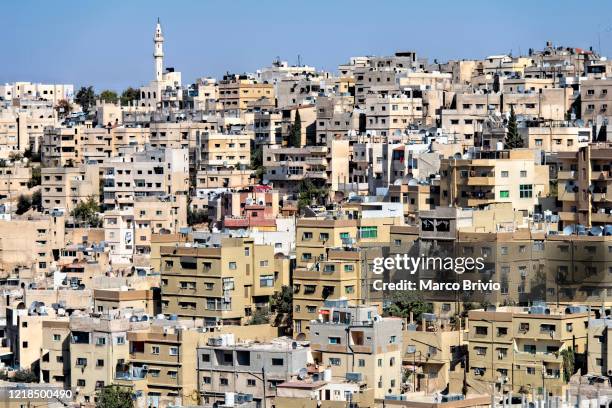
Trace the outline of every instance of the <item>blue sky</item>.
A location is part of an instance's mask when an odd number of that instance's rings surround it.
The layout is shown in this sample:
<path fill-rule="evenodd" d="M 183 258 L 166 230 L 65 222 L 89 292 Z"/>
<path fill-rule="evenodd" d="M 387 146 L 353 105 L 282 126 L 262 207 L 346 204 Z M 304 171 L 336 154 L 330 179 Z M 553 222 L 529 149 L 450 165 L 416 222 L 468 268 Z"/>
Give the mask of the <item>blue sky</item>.
<path fill-rule="evenodd" d="M 227 72 L 244 72 L 267 66 L 276 56 L 295 64 L 299 53 L 304 63 L 332 71 L 352 55 L 388 55 L 398 50 L 414 50 L 430 59 L 474 58 L 496 53 L 527 51 L 529 47 L 540 49 L 549 38 L 553 43 L 587 48 L 598 47 L 598 31 L 603 54 L 612 54 L 612 1 L 597 1 L 449 0 L 427 1 L 345 0 L 273 1 L 264 0 L 242 1 L 114 0 L 94 1 L 4 1 L 0 8 L 3 19 L 0 47 L 0 82 L 24 81 L 73 83 L 77 86 L 93 84 L 98 91 L 107 88 L 120 90 L 126 87 L 143 85 L 153 77 L 152 37 L 157 16 L 161 17 L 165 38 L 165 65 L 174 67 L 183 73 L 183 82 L 188 83 L 201 76 L 220 76 Z"/>

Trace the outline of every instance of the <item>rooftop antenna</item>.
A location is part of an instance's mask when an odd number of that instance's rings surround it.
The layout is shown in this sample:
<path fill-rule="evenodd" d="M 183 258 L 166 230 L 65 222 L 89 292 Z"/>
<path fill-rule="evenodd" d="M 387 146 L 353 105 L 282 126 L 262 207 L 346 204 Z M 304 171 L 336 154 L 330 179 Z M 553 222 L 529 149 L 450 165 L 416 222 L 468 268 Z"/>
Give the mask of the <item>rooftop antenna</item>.
<path fill-rule="evenodd" d="M 298 66 L 301 66 L 301 56 L 302 55 L 298 54 Z"/>

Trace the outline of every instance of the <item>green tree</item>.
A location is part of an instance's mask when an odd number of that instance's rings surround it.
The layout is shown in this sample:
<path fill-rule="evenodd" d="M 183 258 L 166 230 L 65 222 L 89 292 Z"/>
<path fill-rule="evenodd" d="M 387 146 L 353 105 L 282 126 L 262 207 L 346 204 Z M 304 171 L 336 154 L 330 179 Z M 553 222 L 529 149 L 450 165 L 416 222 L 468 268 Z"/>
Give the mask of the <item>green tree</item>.
<path fill-rule="evenodd" d="M 79 104 L 82 108 L 84 112 L 89 112 L 91 107 L 95 105 L 95 94 L 94 90 L 92 86 L 86 87 L 81 87 L 77 93 L 75 97 L 75 102 Z"/>
<path fill-rule="evenodd" d="M 301 119 L 299 110 L 296 111 L 294 122 L 290 130 L 289 141 L 289 145 L 295 147 L 301 147 Z"/>
<path fill-rule="evenodd" d="M 569 382 L 570 378 L 574 373 L 575 362 L 575 358 L 574 349 L 568 348 L 561 351 L 560 354 L 563 360 L 563 375 L 565 383 Z"/>
<path fill-rule="evenodd" d="M 201 209 L 198 209 L 194 210 L 189 206 L 188 205 L 187 212 L 187 222 L 189 226 L 206 223 L 208 221 L 208 217 L 206 211 Z"/>
<path fill-rule="evenodd" d="M 35 383 L 39 381 L 38 376 L 32 371 L 28 369 L 24 369 L 16 372 L 12 378 L 10 378 L 10 381 L 20 383 Z"/>
<path fill-rule="evenodd" d="M 251 325 L 268 324 L 270 319 L 269 318 L 269 312 L 268 308 L 263 308 L 259 309 L 256 309 L 251 316 L 251 317 L 248 322 L 249 325 Z"/>
<path fill-rule="evenodd" d="M 31 162 L 40 162 L 41 156 L 40 158 L 40 153 L 38 152 L 33 151 L 31 147 L 28 147 L 24 152 L 24 157 L 28 159 Z"/>
<path fill-rule="evenodd" d="M 36 209 L 37 211 L 41 211 L 42 209 L 42 197 L 41 192 L 42 191 L 38 190 L 32 194 L 31 202 L 32 200 L 32 207 Z"/>
<path fill-rule="evenodd" d="M 18 198 L 16 213 L 17 215 L 21 215 L 28 211 L 31 207 L 32 206 L 32 202 L 31 197 L 23 195 L 20 195 Z"/>
<path fill-rule="evenodd" d="M 121 95 L 121 105 L 126 106 L 130 104 L 130 103 L 134 101 L 138 101 L 140 98 L 140 94 L 139 90 L 131 87 L 129 87 L 123 91 Z"/>
<path fill-rule="evenodd" d="M 274 326 L 283 328 L 285 334 L 290 335 L 292 331 L 293 321 L 293 292 L 291 287 L 287 286 L 282 286 L 281 290 L 274 293 L 270 299 L 270 303 L 271 309 L 276 315 L 274 319 Z"/>
<path fill-rule="evenodd" d="M 41 168 L 38 166 L 30 168 L 32 172 L 31 174 L 31 178 L 28 182 L 28 187 L 30 188 L 41 185 Z"/>
<path fill-rule="evenodd" d="M 109 90 L 103 90 L 100 94 L 100 99 L 105 102 L 110 103 L 116 103 L 119 99 L 117 94 L 115 91 Z"/>
<path fill-rule="evenodd" d="M 251 153 L 251 169 L 254 170 L 256 176 L 258 180 L 262 179 L 264 171 L 263 162 L 263 146 L 259 145 L 252 148 Z"/>
<path fill-rule="evenodd" d="M 61 119 L 65 118 L 73 109 L 71 104 L 66 100 L 64 99 L 60 99 L 55 107 L 55 109 L 58 113 L 58 117 Z"/>
<path fill-rule="evenodd" d="M 102 222 L 98 214 L 100 210 L 99 204 L 93 196 L 89 196 L 86 200 L 79 203 L 73 210 L 71 214 L 75 219 L 76 223 L 79 225 L 91 227 L 96 228 L 102 226 Z"/>
<path fill-rule="evenodd" d="M 511 105 L 510 115 L 509 117 L 506 136 L 505 141 L 505 146 L 509 149 L 520 148 L 524 147 L 524 143 L 523 139 L 519 134 L 517 125 L 517 121 L 513 105 Z"/>
<path fill-rule="evenodd" d="M 409 291 L 401 291 L 399 292 L 394 292 L 390 298 L 391 304 L 387 307 L 386 312 L 388 315 L 398 317 L 408 318 L 412 312 L 414 321 L 419 321 L 423 313 L 431 313 L 433 310 L 431 304 L 424 301 L 422 294 Z"/>
<path fill-rule="evenodd" d="M 97 408 L 132 408 L 134 405 L 131 391 L 127 387 L 123 387 L 115 385 L 110 385 L 102 388 L 97 392 L 96 405 Z"/>
<path fill-rule="evenodd" d="M 329 193 L 328 189 L 324 186 L 317 187 L 311 180 L 307 179 L 300 183 L 298 202 L 298 208 L 301 210 L 307 206 L 311 205 L 314 201 L 315 204 L 324 204 L 327 197 Z"/>

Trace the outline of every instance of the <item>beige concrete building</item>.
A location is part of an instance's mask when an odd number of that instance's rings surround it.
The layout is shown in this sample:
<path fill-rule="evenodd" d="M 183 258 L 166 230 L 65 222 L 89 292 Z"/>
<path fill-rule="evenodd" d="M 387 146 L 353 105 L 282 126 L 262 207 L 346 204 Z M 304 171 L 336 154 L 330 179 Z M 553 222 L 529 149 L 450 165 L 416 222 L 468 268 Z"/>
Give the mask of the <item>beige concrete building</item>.
<path fill-rule="evenodd" d="M 469 312 L 469 360 L 468 385 L 476 391 L 490 390 L 490 383 L 500 384 L 500 380 L 507 385 L 497 385 L 513 392 L 518 392 L 522 389 L 530 391 L 545 389 L 555 395 L 561 395 L 563 387 L 564 365 L 563 352 L 571 349 L 576 353 L 586 352 L 588 314 L 586 309 L 580 307 L 556 310 L 544 304 L 529 308 L 509 307 L 500 307 L 494 311 L 474 310 Z"/>
<path fill-rule="evenodd" d="M 41 382 L 52 384 L 63 388 L 70 386 L 70 333 L 69 318 L 66 317 L 43 321 L 42 326 L 42 343 L 40 359 L 40 374 Z"/>
<path fill-rule="evenodd" d="M 228 238 L 222 240 L 220 247 L 200 247 L 196 246 L 160 247 L 162 283 L 162 312 L 185 318 L 204 318 L 207 325 L 215 325 L 219 322 L 239 325 L 248 321 L 253 311 L 268 307 L 270 296 L 284 285 L 288 285 L 289 260 L 275 256 L 273 247 L 268 245 L 255 245 L 252 238 Z"/>
<path fill-rule="evenodd" d="M 22 163 L 16 163 L 10 166 L 0 168 L 0 198 L 6 198 L 11 201 L 20 195 L 30 192 L 28 185 L 32 176 L 32 168 L 21 164 Z"/>
<path fill-rule="evenodd" d="M 148 149 L 140 151 L 133 148 L 119 156 L 114 157 L 105 162 L 103 166 L 104 194 L 104 203 L 109 207 L 122 210 L 133 207 L 135 197 L 146 197 L 187 194 L 188 188 L 189 175 L 188 162 L 188 153 L 186 149 Z"/>
<path fill-rule="evenodd" d="M 80 203 L 92 197 L 94 200 L 99 201 L 100 189 L 99 167 L 91 164 L 89 165 L 81 165 L 77 167 L 45 167 L 41 169 L 41 193 L 43 211 L 50 212 L 55 209 L 65 211 L 68 215 Z"/>
<path fill-rule="evenodd" d="M 260 83 L 253 79 L 245 75 L 225 75 L 223 79 L 219 82 L 219 102 L 223 111 L 226 115 L 239 116 L 248 109 L 249 104 L 264 98 L 274 102 L 275 98 L 274 85 L 266 83 Z"/>
<path fill-rule="evenodd" d="M 133 322 L 129 320 L 129 316 L 124 315 L 117 310 L 110 314 L 104 314 L 99 317 L 81 316 L 70 316 L 70 387 L 74 390 L 76 401 L 87 404 L 95 403 L 95 395 L 99 389 L 113 383 L 117 369 L 127 362 L 130 356 L 130 347 L 127 336 L 127 332 L 133 329 L 139 328 L 143 329 L 149 326 L 149 322 Z"/>
<path fill-rule="evenodd" d="M 126 309 L 131 309 L 137 311 L 141 311 L 148 315 L 155 315 L 153 294 L 153 290 L 121 290 L 95 289 L 93 292 L 93 310 L 97 313 L 108 313 L 112 310 L 119 310 L 126 311 Z"/>
<path fill-rule="evenodd" d="M 64 230 L 64 216 L 31 216 L 14 218 L 10 220 L 0 220 L 0 270 L 2 275 L 7 276 L 20 267 L 27 267 L 30 273 L 20 276 L 24 279 L 31 279 L 45 275 L 51 270 L 53 259 L 53 250 L 59 250 L 63 244 Z"/>
<path fill-rule="evenodd" d="M 533 213 L 538 205 L 540 199 L 549 196 L 548 166 L 540 164 L 541 159 L 538 150 L 522 149 L 500 151 L 476 152 L 471 158 L 455 159 L 445 159 L 441 160 L 440 203 L 443 206 L 453 205 L 461 207 L 480 207 L 488 204 L 500 202 L 511 202 L 515 210 L 522 211 L 525 215 Z"/>
<path fill-rule="evenodd" d="M 346 378 L 350 373 L 358 383 L 363 382 L 369 388 L 373 389 L 375 398 L 381 398 L 385 395 L 400 393 L 400 386 L 403 344 L 402 333 L 402 320 L 394 318 L 380 318 L 376 307 L 366 306 L 348 306 L 342 301 L 336 301 L 318 310 L 318 318 L 311 323 L 310 343 L 315 361 L 324 366 L 331 368 L 332 377 Z"/>
<path fill-rule="evenodd" d="M 556 155 L 557 167 L 557 181 L 558 199 L 561 203 L 559 216 L 564 225 L 579 224 L 589 227 L 606 225 L 612 223 L 612 201 L 607 192 L 612 183 L 612 170 L 611 166 L 612 144 L 608 143 L 594 143 L 581 148 L 576 152 L 561 152 Z"/>

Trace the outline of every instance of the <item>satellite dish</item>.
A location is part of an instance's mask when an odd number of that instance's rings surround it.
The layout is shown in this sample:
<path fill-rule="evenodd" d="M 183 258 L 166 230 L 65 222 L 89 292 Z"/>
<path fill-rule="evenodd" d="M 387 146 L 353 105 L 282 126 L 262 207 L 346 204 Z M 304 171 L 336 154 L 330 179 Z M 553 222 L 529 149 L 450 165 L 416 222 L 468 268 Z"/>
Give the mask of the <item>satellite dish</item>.
<path fill-rule="evenodd" d="M 564 227 L 563 232 L 564 235 L 572 235 L 575 231 L 575 227 L 574 225 L 571 225 Z"/>
<path fill-rule="evenodd" d="M 299 380 L 304 380 L 307 376 L 308 372 L 306 368 L 301 368 L 298 372 L 297 376 Z"/>
<path fill-rule="evenodd" d="M 595 226 L 589 230 L 588 235 L 593 236 L 602 236 L 603 234 L 603 228 L 599 226 Z"/>
<path fill-rule="evenodd" d="M 415 179 L 411 179 L 408 181 L 408 185 L 411 186 L 416 186 L 418 185 L 418 181 Z"/>

